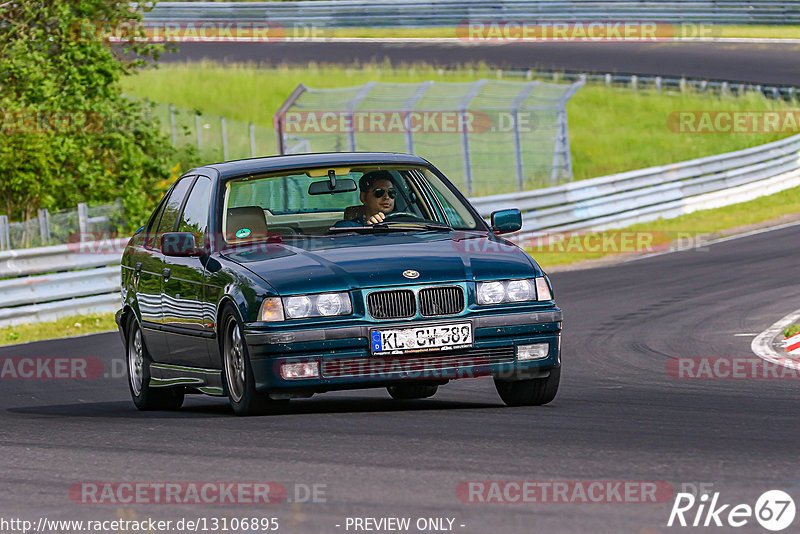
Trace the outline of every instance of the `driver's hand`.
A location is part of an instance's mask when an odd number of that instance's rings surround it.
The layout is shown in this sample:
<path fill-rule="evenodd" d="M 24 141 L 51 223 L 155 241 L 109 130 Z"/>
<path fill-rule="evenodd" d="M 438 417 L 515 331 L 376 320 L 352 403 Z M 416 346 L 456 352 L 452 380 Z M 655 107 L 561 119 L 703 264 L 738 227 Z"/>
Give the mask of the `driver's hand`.
<path fill-rule="evenodd" d="M 379 212 L 368 219 L 367 223 L 369 224 L 373 224 L 373 225 L 381 222 L 385 220 L 385 216 L 383 212 Z"/>

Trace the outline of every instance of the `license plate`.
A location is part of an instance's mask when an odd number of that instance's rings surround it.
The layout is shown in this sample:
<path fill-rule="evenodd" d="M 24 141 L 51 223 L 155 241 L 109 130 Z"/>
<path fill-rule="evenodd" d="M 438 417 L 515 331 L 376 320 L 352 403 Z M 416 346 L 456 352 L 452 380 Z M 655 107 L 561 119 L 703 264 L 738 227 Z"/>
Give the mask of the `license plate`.
<path fill-rule="evenodd" d="M 371 331 L 371 353 L 376 354 L 399 354 L 415 352 L 429 352 L 460 349 L 471 347 L 473 342 L 472 335 L 472 324 L 468 323 L 462 323 L 418 326 L 412 328 L 377 330 Z"/>

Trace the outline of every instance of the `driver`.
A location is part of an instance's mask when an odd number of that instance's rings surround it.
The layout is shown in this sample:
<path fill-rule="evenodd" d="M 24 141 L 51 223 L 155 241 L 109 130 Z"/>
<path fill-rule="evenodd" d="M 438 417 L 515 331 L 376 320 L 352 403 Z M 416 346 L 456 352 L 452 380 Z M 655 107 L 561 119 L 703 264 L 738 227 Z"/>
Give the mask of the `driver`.
<path fill-rule="evenodd" d="M 338 222 L 335 226 L 363 226 L 375 224 L 383 221 L 387 215 L 394 210 L 397 193 L 389 171 L 380 170 L 366 173 L 359 179 L 360 199 L 363 205 L 363 211 L 357 218 Z"/>

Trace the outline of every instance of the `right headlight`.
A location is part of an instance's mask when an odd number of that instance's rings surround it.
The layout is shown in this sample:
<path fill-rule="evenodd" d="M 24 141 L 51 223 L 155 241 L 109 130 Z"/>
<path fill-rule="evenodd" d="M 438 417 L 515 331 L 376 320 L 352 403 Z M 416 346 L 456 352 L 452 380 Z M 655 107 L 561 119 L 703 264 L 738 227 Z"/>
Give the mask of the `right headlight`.
<path fill-rule="evenodd" d="M 287 319 L 292 319 L 312 317 L 324 317 L 342 315 L 348 315 L 352 313 L 352 307 L 350 297 L 347 292 L 338 292 L 336 293 L 328 293 L 283 297 L 283 306 L 285 310 Z"/>
<path fill-rule="evenodd" d="M 553 299 L 547 280 L 543 277 L 538 278 L 477 282 L 477 304 L 482 305 L 487 305 L 516 302 L 545 301 Z"/>
<path fill-rule="evenodd" d="M 352 313 L 352 306 L 349 293 L 345 292 L 329 293 L 268 298 L 263 301 L 258 319 L 265 322 L 282 321 L 288 319 L 293 319 L 313 317 L 324 317 L 342 315 L 348 315 Z"/>

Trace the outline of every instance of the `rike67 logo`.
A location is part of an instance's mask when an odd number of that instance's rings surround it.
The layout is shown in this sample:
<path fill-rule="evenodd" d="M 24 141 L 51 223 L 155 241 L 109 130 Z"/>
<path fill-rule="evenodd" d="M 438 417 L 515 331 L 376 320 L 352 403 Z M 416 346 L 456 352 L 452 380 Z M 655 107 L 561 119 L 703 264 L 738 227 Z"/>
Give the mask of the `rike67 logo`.
<path fill-rule="evenodd" d="M 784 530 L 793 523 L 796 513 L 795 503 L 790 495 L 780 490 L 771 490 L 762 494 L 756 501 L 754 506 L 744 503 L 736 504 L 722 503 L 719 492 L 702 494 L 698 497 L 690 493 L 678 493 L 672 507 L 667 526 L 698 527 L 707 527 L 711 526 L 739 528 L 749 524 L 754 520 L 763 528 L 775 532 Z"/>

